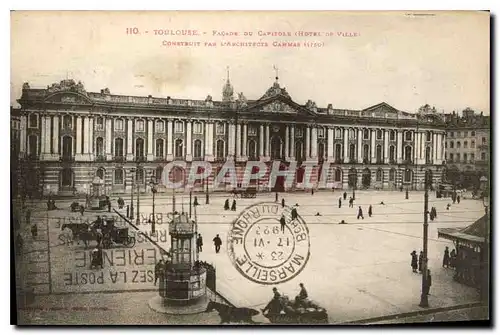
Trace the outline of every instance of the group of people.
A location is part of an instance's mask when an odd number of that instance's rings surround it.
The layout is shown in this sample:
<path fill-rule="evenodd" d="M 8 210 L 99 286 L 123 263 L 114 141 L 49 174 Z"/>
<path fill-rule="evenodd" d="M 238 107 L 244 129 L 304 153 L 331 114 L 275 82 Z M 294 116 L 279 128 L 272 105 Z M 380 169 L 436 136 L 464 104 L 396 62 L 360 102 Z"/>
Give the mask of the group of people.
<path fill-rule="evenodd" d="M 226 199 L 224 206 L 224 210 L 228 210 L 230 209 L 232 211 L 236 211 L 236 199 L 233 199 L 233 201 L 231 207 L 229 205 L 229 199 Z"/>
<path fill-rule="evenodd" d="M 448 246 L 446 246 L 445 249 L 443 258 L 443 262 L 442 266 L 448 268 L 455 268 L 456 266 L 457 255 L 455 249 L 453 249 L 450 253 Z"/>
<path fill-rule="evenodd" d="M 422 250 L 417 257 L 417 254 L 415 250 L 410 254 L 411 256 L 411 265 L 413 272 L 413 273 L 417 273 L 421 274 L 423 273 L 423 269 L 422 267 L 424 259 L 423 258 L 424 256 Z M 425 294 L 429 295 L 430 288 L 432 284 L 432 280 L 431 273 L 430 269 L 427 269 L 427 278 L 424 289 Z"/>
<path fill-rule="evenodd" d="M 284 307 L 283 305 L 282 296 L 276 287 L 272 288 L 273 293 L 273 297 L 270 302 L 266 305 L 264 309 L 261 310 L 264 315 L 268 310 L 270 314 L 278 314 L 282 311 Z M 308 298 L 308 294 L 303 283 L 299 283 L 300 290 L 299 294 L 295 298 L 295 303 L 298 307 Z"/>

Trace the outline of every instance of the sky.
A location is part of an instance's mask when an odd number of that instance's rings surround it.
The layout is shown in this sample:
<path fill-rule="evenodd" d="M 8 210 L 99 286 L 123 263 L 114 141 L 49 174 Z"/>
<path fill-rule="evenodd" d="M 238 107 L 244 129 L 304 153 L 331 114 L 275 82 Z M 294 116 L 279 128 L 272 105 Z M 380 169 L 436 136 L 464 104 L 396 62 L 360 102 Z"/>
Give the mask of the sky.
<path fill-rule="evenodd" d="M 334 108 L 361 109 L 383 102 L 403 111 L 414 112 L 422 105 L 429 104 L 441 112 L 461 111 L 467 107 L 490 114 L 490 18 L 487 12 L 212 12 L 18 12 L 11 13 L 11 104 L 16 106 L 24 82 L 29 82 L 32 88 L 43 88 L 67 78 L 82 81 L 87 91 L 97 92 L 106 87 L 114 94 L 195 99 L 204 99 L 208 95 L 220 101 L 229 66 L 229 76 L 236 92 L 243 92 L 247 99 L 259 99 L 273 83 L 277 67 L 280 85 L 285 87 L 294 101 L 302 105 L 312 99 L 320 108 L 332 104 Z M 223 41 L 231 43 L 267 43 L 267 46 L 222 46 Z M 168 42 L 196 42 L 201 46 L 164 46 Z M 196 36 L 164 35 L 170 31 L 189 30 Z M 318 32 L 320 36 L 294 36 L 299 32 Z M 259 36 L 271 32 L 288 34 L 292 36 Z M 239 36 L 221 36 L 222 33 L 237 33 Z M 295 46 L 273 46 L 288 42 Z M 311 48 L 306 42 L 317 45 Z"/>

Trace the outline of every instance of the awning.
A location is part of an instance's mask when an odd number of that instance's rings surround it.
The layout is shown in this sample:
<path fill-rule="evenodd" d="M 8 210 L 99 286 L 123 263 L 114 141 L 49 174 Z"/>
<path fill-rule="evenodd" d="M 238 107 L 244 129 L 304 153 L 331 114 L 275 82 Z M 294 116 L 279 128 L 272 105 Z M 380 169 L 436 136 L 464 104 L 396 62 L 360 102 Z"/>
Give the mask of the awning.
<path fill-rule="evenodd" d="M 457 240 L 469 243 L 481 244 L 485 242 L 485 238 L 487 231 L 486 227 L 489 226 L 488 222 L 488 217 L 485 215 L 469 226 L 464 228 L 438 228 L 438 237 L 448 239 L 453 241 Z"/>

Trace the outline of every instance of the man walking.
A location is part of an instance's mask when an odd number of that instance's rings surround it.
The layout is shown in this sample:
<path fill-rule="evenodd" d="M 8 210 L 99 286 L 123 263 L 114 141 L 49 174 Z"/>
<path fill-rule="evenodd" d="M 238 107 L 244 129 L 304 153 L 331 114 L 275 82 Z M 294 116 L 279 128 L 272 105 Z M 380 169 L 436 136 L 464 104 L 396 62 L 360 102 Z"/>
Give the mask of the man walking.
<path fill-rule="evenodd" d="M 198 252 L 202 252 L 203 241 L 202 236 L 200 233 L 197 238 L 196 245 L 197 243 L 197 250 Z"/>
<path fill-rule="evenodd" d="M 281 232 L 284 233 L 285 231 L 286 221 L 284 215 L 282 215 L 280 219 Z"/>
<path fill-rule="evenodd" d="M 347 192 L 344 192 L 343 195 L 343 199 L 346 200 L 347 198 Z"/>
<path fill-rule="evenodd" d="M 418 264 L 417 259 L 417 255 L 415 250 L 410 254 L 412 258 L 411 263 L 412 271 L 415 273 L 417 273 Z"/>
<path fill-rule="evenodd" d="M 445 248 L 443 259 L 443 263 L 442 266 L 448 268 L 449 266 L 450 255 L 449 254 L 449 249 L 447 245 Z"/>
<path fill-rule="evenodd" d="M 219 253 L 221 244 L 222 244 L 222 242 L 219 236 L 219 234 L 217 234 L 215 238 L 213 240 L 215 248 L 216 253 Z"/>
<path fill-rule="evenodd" d="M 363 220 L 364 218 L 361 206 L 359 206 L 357 218 L 359 221 L 360 216 Z"/>
<path fill-rule="evenodd" d="M 341 208 L 342 204 L 342 197 L 339 197 L 338 203 L 338 207 Z"/>
<path fill-rule="evenodd" d="M 369 217 L 372 217 L 372 205 L 369 205 L 368 213 Z"/>

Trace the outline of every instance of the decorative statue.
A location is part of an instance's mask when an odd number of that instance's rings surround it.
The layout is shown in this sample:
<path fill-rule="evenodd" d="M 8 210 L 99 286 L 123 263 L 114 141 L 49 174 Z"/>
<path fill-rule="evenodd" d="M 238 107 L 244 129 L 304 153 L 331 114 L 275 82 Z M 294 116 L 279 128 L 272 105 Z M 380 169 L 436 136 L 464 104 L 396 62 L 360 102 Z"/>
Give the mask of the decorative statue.
<path fill-rule="evenodd" d="M 30 86 L 28 82 L 24 82 L 26 83 L 23 83 L 23 90 L 30 89 Z"/>

